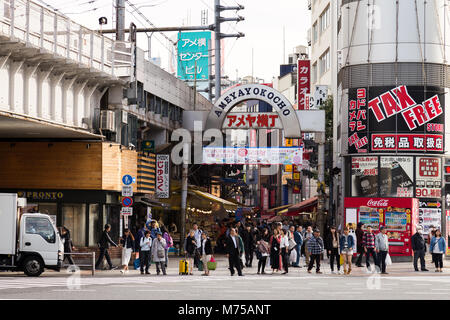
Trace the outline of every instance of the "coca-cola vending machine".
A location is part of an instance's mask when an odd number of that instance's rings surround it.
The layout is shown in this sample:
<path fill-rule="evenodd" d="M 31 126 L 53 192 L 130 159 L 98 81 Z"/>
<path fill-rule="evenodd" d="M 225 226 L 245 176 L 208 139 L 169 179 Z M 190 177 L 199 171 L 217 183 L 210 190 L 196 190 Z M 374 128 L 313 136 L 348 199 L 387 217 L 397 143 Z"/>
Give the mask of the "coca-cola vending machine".
<path fill-rule="evenodd" d="M 346 226 L 350 224 L 355 225 L 360 222 L 364 223 L 364 230 L 368 225 L 372 227 L 377 234 L 381 225 L 386 227 L 389 240 L 389 254 L 393 256 L 412 256 L 411 243 L 411 237 L 416 231 L 416 226 L 418 222 L 419 201 L 415 198 L 369 198 L 349 197 L 344 200 Z"/>

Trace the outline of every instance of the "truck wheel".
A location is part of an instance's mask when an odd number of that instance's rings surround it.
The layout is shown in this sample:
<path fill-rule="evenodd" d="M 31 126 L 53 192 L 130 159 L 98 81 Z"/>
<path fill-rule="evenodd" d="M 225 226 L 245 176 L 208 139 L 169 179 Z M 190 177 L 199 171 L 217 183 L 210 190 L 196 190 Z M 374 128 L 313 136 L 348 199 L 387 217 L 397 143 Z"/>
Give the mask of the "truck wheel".
<path fill-rule="evenodd" d="M 44 266 L 42 261 L 39 257 L 30 256 L 25 259 L 23 263 L 23 267 L 24 273 L 28 276 L 37 277 L 43 272 L 44 268 Z"/>

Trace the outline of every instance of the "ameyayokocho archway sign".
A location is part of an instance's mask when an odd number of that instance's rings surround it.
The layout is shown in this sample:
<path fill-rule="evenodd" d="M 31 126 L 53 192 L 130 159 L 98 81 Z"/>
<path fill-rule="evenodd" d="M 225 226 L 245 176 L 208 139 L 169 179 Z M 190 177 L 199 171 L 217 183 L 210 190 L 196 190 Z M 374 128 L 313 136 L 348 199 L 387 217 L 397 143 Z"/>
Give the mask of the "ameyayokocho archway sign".
<path fill-rule="evenodd" d="M 285 138 L 301 138 L 301 130 L 299 120 L 296 111 L 288 100 L 278 91 L 268 86 L 257 84 L 248 84 L 235 87 L 224 93 L 217 101 L 209 113 L 205 126 L 205 129 L 221 129 L 226 116 L 232 109 L 234 107 L 242 102 L 249 100 L 260 100 L 265 102 L 272 106 L 273 111 L 277 112 L 281 121 L 284 131 Z"/>

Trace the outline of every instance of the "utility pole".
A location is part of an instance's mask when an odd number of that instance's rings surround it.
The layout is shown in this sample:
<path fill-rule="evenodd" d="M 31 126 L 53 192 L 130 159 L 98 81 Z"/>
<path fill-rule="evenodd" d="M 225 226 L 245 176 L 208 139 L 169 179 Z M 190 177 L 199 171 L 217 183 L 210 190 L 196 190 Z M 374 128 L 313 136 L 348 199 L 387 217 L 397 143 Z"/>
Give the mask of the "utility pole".
<path fill-rule="evenodd" d="M 224 18 L 220 16 L 221 12 L 227 10 L 234 10 L 238 11 L 244 9 L 244 6 L 240 5 L 236 6 L 225 7 L 220 5 L 220 0 L 215 0 L 215 56 L 215 102 L 221 95 L 221 39 L 229 37 L 233 37 L 238 38 L 245 36 L 243 33 L 233 34 L 221 34 L 221 23 L 228 21 L 234 21 L 238 22 L 244 20 L 244 17 L 240 16 L 233 18 Z"/>
<path fill-rule="evenodd" d="M 124 41 L 125 39 L 125 0 L 116 0 L 116 31 L 115 29 L 116 35 L 116 40 L 120 41 Z"/>
<path fill-rule="evenodd" d="M 323 189 L 325 160 L 325 132 L 315 133 L 316 141 L 318 144 L 318 182 L 320 186 L 318 194 L 317 219 L 317 226 L 323 235 L 324 233 L 324 228 L 325 216 L 324 218 L 325 193 Z"/>

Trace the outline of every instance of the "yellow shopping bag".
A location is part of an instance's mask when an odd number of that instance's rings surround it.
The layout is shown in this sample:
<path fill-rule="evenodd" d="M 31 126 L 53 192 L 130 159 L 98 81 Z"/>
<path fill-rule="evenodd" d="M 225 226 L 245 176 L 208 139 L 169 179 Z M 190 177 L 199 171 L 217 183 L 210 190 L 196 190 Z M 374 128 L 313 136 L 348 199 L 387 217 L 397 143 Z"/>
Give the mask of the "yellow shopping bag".
<path fill-rule="evenodd" d="M 340 256 L 340 265 L 343 265 L 344 263 L 344 257 L 342 253 Z"/>

